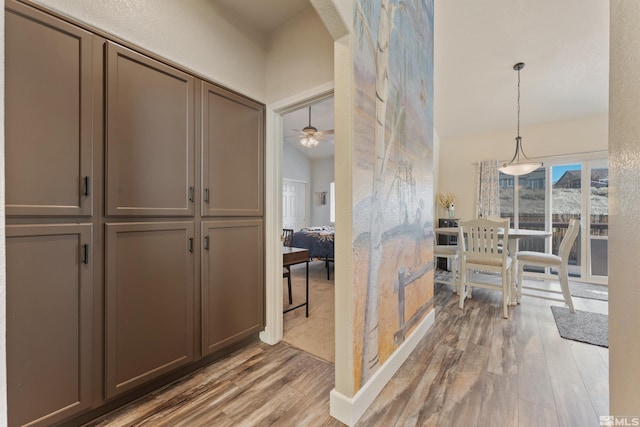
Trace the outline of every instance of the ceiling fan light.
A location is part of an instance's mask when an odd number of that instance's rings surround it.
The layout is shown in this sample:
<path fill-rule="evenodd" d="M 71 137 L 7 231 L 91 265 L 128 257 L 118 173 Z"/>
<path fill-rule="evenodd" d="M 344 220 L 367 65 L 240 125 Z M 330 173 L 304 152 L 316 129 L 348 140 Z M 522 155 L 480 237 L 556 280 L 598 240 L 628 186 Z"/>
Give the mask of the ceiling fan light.
<path fill-rule="evenodd" d="M 304 147 L 311 148 L 317 146 L 320 142 L 315 138 L 311 136 L 305 136 L 300 138 L 300 141 L 301 145 L 306 146 Z"/>

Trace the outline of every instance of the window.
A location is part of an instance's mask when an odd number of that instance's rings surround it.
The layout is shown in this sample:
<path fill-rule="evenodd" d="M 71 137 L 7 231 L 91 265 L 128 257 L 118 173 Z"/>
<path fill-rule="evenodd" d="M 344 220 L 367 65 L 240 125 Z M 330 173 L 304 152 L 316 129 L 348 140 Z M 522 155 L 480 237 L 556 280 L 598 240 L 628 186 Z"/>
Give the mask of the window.
<path fill-rule="evenodd" d="M 561 163 L 552 159 L 545 162 L 545 167 L 537 169 L 529 174 L 515 177 L 499 173 L 500 197 L 500 211 L 502 218 L 510 218 L 512 228 L 551 230 L 553 237 L 546 242 L 541 239 L 521 239 L 518 250 L 527 250 L 557 254 L 560 243 L 566 231 L 570 218 L 582 219 L 582 228 L 570 253 L 569 264 L 569 275 L 574 278 L 579 278 L 591 282 L 606 283 L 608 273 L 607 268 L 608 210 L 608 172 L 606 160 L 577 159 L 573 162 Z M 528 272 L 542 272 L 542 270 L 527 266 Z M 551 274 L 558 273 L 552 269 Z"/>

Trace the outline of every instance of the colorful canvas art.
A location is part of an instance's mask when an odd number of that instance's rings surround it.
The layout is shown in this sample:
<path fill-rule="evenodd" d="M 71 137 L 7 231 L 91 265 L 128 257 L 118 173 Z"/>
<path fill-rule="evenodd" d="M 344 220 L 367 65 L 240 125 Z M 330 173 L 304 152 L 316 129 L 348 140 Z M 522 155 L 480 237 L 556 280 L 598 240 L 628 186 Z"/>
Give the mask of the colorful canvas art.
<path fill-rule="evenodd" d="M 354 85 L 355 91 L 353 177 L 353 237 L 355 292 L 354 341 L 355 379 L 357 391 L 391 355 L 433 307 L 433 8 L 433 0 L 356 0 L 354 15 Z"/>

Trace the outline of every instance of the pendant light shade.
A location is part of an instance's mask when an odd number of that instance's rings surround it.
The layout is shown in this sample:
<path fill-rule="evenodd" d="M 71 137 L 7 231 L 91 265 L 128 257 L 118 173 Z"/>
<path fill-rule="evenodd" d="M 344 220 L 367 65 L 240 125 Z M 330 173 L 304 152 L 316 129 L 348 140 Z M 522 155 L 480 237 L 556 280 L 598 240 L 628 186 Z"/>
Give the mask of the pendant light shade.
<path fill-rule="evenodd" d="M 524 63 L 521 62 L 514 65 L 512 68 L 518 72 L 517 101 L 517 137 L 515 138 L 516 144 L 515 152 L 513 158 L 508 162 L 503 164 L 499 169 L 503 173 L 516 176 L 527 174 L 543 166 L 543 162 L 533 162 L 526 156 L 522 147 L 522 139 L 519 134 L 520 128 L 520 72 L 524 67 Z"/>

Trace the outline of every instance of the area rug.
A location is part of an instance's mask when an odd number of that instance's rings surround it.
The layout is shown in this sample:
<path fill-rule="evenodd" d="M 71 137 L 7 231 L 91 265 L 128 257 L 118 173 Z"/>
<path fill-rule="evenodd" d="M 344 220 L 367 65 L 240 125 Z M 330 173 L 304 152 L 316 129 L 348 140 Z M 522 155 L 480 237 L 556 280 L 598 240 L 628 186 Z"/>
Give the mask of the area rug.
<path fill-rule="evenodd" d="M 608 290 L 607 286 L 600 285 L 596 285 L 584 283 L 570 282 L 569 284 L 571 295 L 575 297 L 585 298 L 606 301 L 608 300 Z"/>
<path fill-rule="evenodd" d="M 571 313 L 568 308 L 556 306 L 551 306 L 554 317 L 560 336 L 566 339 L 582 342 L 603 347 L 608 347 L 608 316 L 603 314 L 576 310 L 575 313 Z"/>

